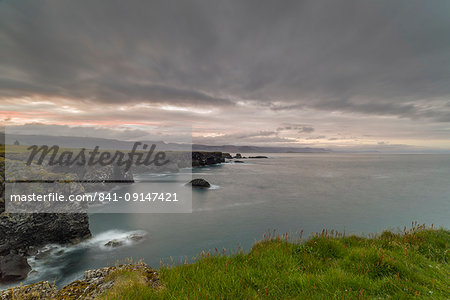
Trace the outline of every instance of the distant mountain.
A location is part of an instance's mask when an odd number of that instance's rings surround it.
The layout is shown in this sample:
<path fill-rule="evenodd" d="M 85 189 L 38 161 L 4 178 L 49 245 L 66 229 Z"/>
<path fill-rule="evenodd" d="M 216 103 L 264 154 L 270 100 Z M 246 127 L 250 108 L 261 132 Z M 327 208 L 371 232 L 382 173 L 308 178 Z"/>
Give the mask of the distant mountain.
<path fill-rule="evenodd" d="M 101 149 L 108 150 L 131 150 L 135 142 L 136 141 L 124 141 L 113 139 L 86 137 L 38 135 L 6 134 L 5 143 L 11 145 L 17 141 L 22 145 L 47 145 L 49 146 L 56 145 L 62 148 L 81 148 L 92 149 L 97 146 Z M 166 143 L 162 141 L 139 141 L 145 144 L 157 144 L 157 149 L 164 150 L 182 150 L 188 148 L 187 145 L 171 143 Z"/>
<path fill-rule="evenodd" d="M 92 149 L 98 145 L 100 149 L 119 150 L 131 150 L 136 141 L 124 141 L 112 139 L 87 137 L 60 136 L 40 135 L 31 135 L 7 134 L 5 138 L 5 143 L 11 145 L 18 141 L 22 145 L 49 145 L 47 146 L 57 145 L 62 148 L 81 148 Z M 210 145 L 192 144 L 192 150 L 197 151 L 215 151 L 235 153 L 322 153 L 331 152 L 331 150 L 319 148 L 276 147 L 245 146 L 227 145 L 214 146 Z M 146 144 L 156 144 L 158 150 L 169 150 L 174 151 L 181 150 L 186 150 L 189 146 L 185 144 L 169 143 L 162 141 L 140 141 Z"/>
<path fill-rule="evenodd" d="M 272 147 L 250 146 L 243 146 L 229 145 L 213 146 L 209 145 L 193 144 L 192 148 L 196 151 L 217 151 L 233 153 L 324 153 L 331 152 L 331 150 L 322 148 L 314 148 L 306 147 L 302 148 L 296 147 Z"/>

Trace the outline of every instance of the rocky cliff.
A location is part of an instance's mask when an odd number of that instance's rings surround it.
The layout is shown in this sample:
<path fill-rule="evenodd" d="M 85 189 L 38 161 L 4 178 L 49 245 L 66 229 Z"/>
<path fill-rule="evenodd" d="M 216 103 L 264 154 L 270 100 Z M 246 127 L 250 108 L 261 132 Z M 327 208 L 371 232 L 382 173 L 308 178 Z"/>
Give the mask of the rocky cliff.
<path fill-rule="evenodd" d="M 96 299 L 101 296 L 109 289 L 114 286 L 116 279 L 113 275 L 125 272 L 131 272 L 139 274 L 148 288 L 156 288 L 160 287 L 159 276 L 156 271 L 144 263 L 140 262 L 139 263 L 129 264 L 86 271 L 82 279 L 73 282 L 63 287 L 59 291 L 54 283 L 50 283 L 46 281 L 24 286 L 8 289 L 0 292 L 0 300 L 29 299 Z"/>
<path fill-rule="evenodd" d="M 12 214 L 5 212 L 4 198 L 5 194 L 5 161 L 3 156 L 0 156 L 0 182 L 1 180 L 0 192 L 0 282 L 18 280 L 24 279 L 29 271 L 29 267 L 25 258 L 36 253 L 37 248 L 45 245 L 51 243 L 65 244 L 78 242 L 91 236 L 89 226 L 88 215 L 85 213 L 64 214 L 60 213 L 34 213 Z M 81 192 L 83 188 L 78 186 L 77 189 Z"/>
<path fill-rule="evenodd" d="M 5 158 L 1 153 L 0 161 L 0 281 L 20 280 L 25 278 L 29 270 L 26 258 L 36 254 L 38 248 L 50 243 L 62 244 L 75 243 L 90 237 L 89 222 L 87 213 L 26 213 L 14 214 L 6 213 L 4 200 L 5 194 Z M 108 183 L 110 179 L 120 182 L 133 182 L 132 172 L 125 172 L 116 166 L 108 166 L 92 168 L 73 166 L 68 169 L 48 166 L 44 164 L 35 170 L 42 175 L 41 179 L 52 179 L 53 174 L 70 174 L 70 180 L 82 182 L 70 185 L 70 193 L 81 193 L 100 189 L 106 191 L 116 183 Z M 179 168 L 190 167 L 192 154 L 192 167 L 223 163 L 229 154 L 218 152 L 181 152 L 177 153 L 170 153 L 172 163 L 156 171 L 171 171 L 176 172 Z M 10 156 L 20 163 L 25 159 L 24 155 L 19 154 Z M 133 169 L 136 173 L 154 171 L 153 169 L 144 168 L 142 169 Z M 29 193 L 35 190 L 34 183 L 29 185 Z M 16 174 L 19 170 L 9 170 L 8 174 Z M 14 167 L 14 164 L 8 164 L 9 167 Z M 95 185 L 88 181 L 96 181 Z"/>
<path fill-rule="evenodd" d="M 15 213 L 13 214 L 5 212 L 5 159 L 2 154 L 0 157 L 0 179 L 1 183 L 0 190 L 0 282 L 18 280 L 24 279 L 29 271 L 29 267 L 26 261 L 26 257 L 34 255 L 39 247 L 52 243 L 63 244 L 76 243 L 91 236 L 88 217 L 87 213 Z M 71 193 L 77 194 L 84 192 L 83 186 L 79 183 L 65 184 L 65 188 L 69 187 Z M 37 167 L 34 171 L 39 172 L 41 179 L 51 179 L 54 173 L 41 167 Z M 8 163 L 8 168 L 13 168 L 9 174 L 15 174 L 24 170 L 23 168 L 16 171 L 16 160 L 12 163 Z M 30 183 L 27 187 L 33 191 L 37 188 L 38 183 Z M 14 183 L 6 186 L 6 188 L 14 189 Z M 70 179 L 77 179 L 76 175 L 72 174 Z M 22 161 L 17 161 L 18 165 Z M 59 187 L 54 187 L 55 191 Z"/>
<path fill-rule="evenodd" d="M 203 152 L 195 151 L 197 152 L 192 152 L 192 166 L 195 167 L 217 164 L 225 162 L 225 158 L 223 157 L 228 157 L 221 152 Z"/>
<path fill-rule="evenodd" d="M 5 256 L 11 252 L 26 256 L 33 255 L 38 247 L 51 243 L 63 244 L 74 243 L 78 242 L 91 236 L 89 226 L 88 215 L 79 213 L 69 214 L 62 214 L 58 213 L 52 214 L 45 213 L 33 214 L 14 214 L 2 213 L 0 216 L 0 256 Z"/>

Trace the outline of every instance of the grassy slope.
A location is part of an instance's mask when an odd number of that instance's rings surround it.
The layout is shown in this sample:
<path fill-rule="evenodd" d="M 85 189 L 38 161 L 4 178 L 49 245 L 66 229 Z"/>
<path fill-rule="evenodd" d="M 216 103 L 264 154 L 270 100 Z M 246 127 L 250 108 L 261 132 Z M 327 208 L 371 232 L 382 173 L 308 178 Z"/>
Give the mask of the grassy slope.
<path fill-rule="evenodd" d="M 203 255 L 195 263 L 172 267 L 166 266 L 161 268 L 160 272 L 162 288 L 149 290 L 140 274 L 124 273 L 116 274 L 119 278 L 115 286 L 104 295 L 104 299 L 177 299 L 181 298 L 198 299 L 236 298 L 240 299 L 259 298 L 298 298 L 302 299 L 323 298 L 353 299 L 358 298 L 383 298 L 407 299 L 415 297 L 426 297 L 434 299 L 450 299 L 450 284 L 449 251 L 450 231 L 442 229 L 426 229 L 421 226 L 400 233 L 384 232 L 380 235 L 370 238 L 352 236 L 344 237 L 335 234 L 323 233 L 311 238 L 305 242 L 291 242 L 281 237 L 268 238 L 256 244 L 249 253 L 239 253 L 233 256 L 219 254 L 211 255 Z"/>

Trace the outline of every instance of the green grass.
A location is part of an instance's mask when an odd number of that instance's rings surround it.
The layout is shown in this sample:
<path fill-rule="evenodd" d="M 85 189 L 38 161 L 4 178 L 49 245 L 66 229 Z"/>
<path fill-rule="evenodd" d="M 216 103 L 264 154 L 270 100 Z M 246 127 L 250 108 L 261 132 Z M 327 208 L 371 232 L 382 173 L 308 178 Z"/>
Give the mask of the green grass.
<path fill-rule="evenodd" d="M 450 284 L 449 251 L 450 231 L 442 229 L 435 229 L 414 225 L 412 229 L 397 233 L 387 231 L 370 238 L 351 236 L 346 237 L 332 232 L 323 232 L 303 242 L 290 241 L 286 236 L 267 236 L 263 241 L 256 243 L 248 254 L 241 251 L 232 256 L 216 252 L 213 254 L 203 253 L 195 263 L 176 266 L 162 266 L 160 270 L 161 287 L 156 289 L 148 288 L 141 274 L 121 273 L 114 287 L 104 295 L 104 299 L 249 299 L 257 298 L 282 299 L 296 298 L 301 299 L 383 299 L 387 298 L 400 299 L 420 298 L 441 299 L 450 299 Z"/>

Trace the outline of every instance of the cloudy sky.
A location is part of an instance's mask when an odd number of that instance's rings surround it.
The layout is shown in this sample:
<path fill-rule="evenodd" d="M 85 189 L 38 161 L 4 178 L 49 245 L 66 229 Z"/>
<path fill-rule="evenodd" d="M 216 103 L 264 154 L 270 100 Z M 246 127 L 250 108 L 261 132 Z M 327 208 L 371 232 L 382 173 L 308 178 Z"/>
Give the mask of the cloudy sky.
<path fill-rule="evenodd" d="M 0 119 L 16 132 L 109 137 L 132 140 L 145 137 L 148 129 L 162 133 L 167 128 L 192 127 L 193 141 L 209 144 L 236 144 L 325 147 L 333 149 L 358 148 L 450 149 L 450 1 L 446 0 L 393 0 L 363 1 L 358 0 L 232 1 L 25 1 L 0 1 Z"/>

